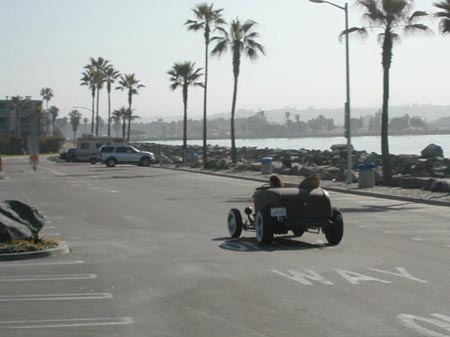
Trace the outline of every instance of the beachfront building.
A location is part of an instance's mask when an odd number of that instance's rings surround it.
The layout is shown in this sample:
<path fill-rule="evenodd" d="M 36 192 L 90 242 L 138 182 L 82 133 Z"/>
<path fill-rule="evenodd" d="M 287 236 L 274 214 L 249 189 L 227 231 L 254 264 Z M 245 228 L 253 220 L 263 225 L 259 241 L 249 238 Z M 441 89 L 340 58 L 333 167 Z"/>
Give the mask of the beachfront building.
<path fill-rule="evenodd" d="M 7 97 L 5 100 L 0 100 L 0 135 L 6 135 L 12 137 L 25 139 L 31 135 L 32 122 L 32 118 L 39 105 L 42 105 L 42 100 L 33 100 L 29 97 L 25 97 L 25 102 L 21 107 L 17 108 L 14 105 L 12 99 Z M 41 124 L 45 125 L 46 123 Z"/>

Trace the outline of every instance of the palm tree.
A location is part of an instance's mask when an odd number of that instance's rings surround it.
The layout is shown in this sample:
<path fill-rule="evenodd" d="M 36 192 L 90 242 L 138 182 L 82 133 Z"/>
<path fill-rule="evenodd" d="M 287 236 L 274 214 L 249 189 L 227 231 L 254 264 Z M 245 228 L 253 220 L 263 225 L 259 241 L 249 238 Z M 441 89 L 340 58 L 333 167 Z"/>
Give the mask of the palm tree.
<path fill-rule="evenodd" d="M 111 87 L 115 80 L 120 77 L 120 72 L 114 69 L 113 65 L 108 65 L 104 70 L 104 79 L 106 83 L 106 87 L 108 95 L 108 136 L 110 136 L 111 130 L 111 100 L 110 95 L 111 91 Z"/>
<path fill-rule="evenodd" d="M 122 123 L 122 138 L 125 138 L 125 127 L 126 123 L 125 118 L 127 109 L 123 106 L 119 109 L 117 109 L 112 112 L 111 120 L 114 121 L 114 128 L 117 136 L 119 133 L 119 131 Z M 123 119 L 123 124 L 122 122 Z"/>
<path fill-rule="evenodd" d="M 197 82 L 200 77 L 202 76 L 201 72 L 202 68 L 195 68 L 195 62 L 186 62 L 182 63 L 175 63 L 172 68 L 172 69 L 167 72 L 170 77 L 170 89 L 175 90 L 180 87 L 182 88 L 182 95 L 184 110 L 183 135 L 183 159 L 185 163 L 187 160 L 187 113 L 188 91 L 189 86 L 203 86 L 202 82 Z"/>
<path fill-rule="evenodd" d="M 54 131 L 55 125 L 55 123 L 59 113 L 59 108 L 55 106 L 51 106 L 48 111 L 48 114 L 53 117 L 52 118 L 51 124 Z"/>
<path fill-rule="evenodd" d="M 42 97 L 45 102 L 46 100 L 46 110 L 48 110 L 48 104 L 49 102 L 53 97 L 54 96 L 53 91 L 51 88 L 43 88 L 42 90 L 41 88 L 40 94 Z"/>
<path fill-rule="evenodd" d="M 45 114 L 44 111 L 42 104 L 38 104 L 35 109 L 32 113 L 34 118 L 35 118 L 36 122 L 37 136 L 41 136 L 41 124 Z"/>
<path fill-rule="evenodd" d="M 95 70 L 95 75 L 96 93 L 97 97 L 96 116 L 96 122 L 95 133 L 98 137 L 99 133 L 99 121 L 98 123 L 99 115 L 99 108 L 100 90 L 102 89 L 105 82 L 105 70 L 109 65 L 109 61 L 102 58 L 103 57 L 97 57 L 99 58 L 95 59 L 91 57 L 90 60 L 90 66 L 94 68 Z"/>
<path fill-rule="evenodd" d="M 91 134 L 95 133 L 94 132 L 94 127 L 95 121 L 94 123 L 95 105 L 96 83 L 96 69 L 92 65 L 88 65 L 83 68 L 86 69 L 82 74 L 81 82 L 81 86 L 88 86 L 88 87 L 91 91 L 92 101 L 92 105 L 91 114 L 92 112 L 91 121 Z"/>
<path fill-rule="evenodd" d="M 140 81 L 135 78 L 135 74 L 123 74 L 120 78 L 119 82 L 119 86 L 115 89 L 123 90 L 121 91 L 126 90 L 128 95 L 128 110 L 132 112 L 132 99 L 133 95 L 137 95 L 139 89 L 145 87 L 145 85 L 139 83 Z M 130 130 L 132 114 L 131 112 L 129 115 L 128 123 L 127 142 L 129 142 L 130 138 Z"/>
<path fill-rule="evenodd" d="M 21 114 L 23 109 L 27 106 L 28 102 L 28 100 L 18 95 L 19 96 L 14 96 L 11 98 L 12 102 L 12 106 L 15 112 L 15 120 L 16 118 L 15 125 L 15 136 L 18 138 L 22 137 L 21 136 Z"/>
<path fill-rule="evenodd" d="M 441 11 L 435 13 L 435 16 L 441 19 L 439 27 L 440 31 L 443 35 L 450 34 L 450 0 L 442 0 L 433 4 L 434 6 L 441 10 Z"/>
<path fill-rule="evenodd" d="M 260 36 L 254 29 L 257 24 L 256 21 L 248 20 L 243 23 L 238 19 L 231 21 L 229 33 L 221 27 L 217 28 L 222 36 L 212 38 L 211 41 L 216 41 L 217 42 L 211 53 L 213 55 L 220 55 L 225 52 L 230 48 L 232 55 L 232 60 L 234 80 L 234 86 L 231 113 L 231 137 L 232 159 L 233 163 L 237 163 L 237 157 L 235 141 L 235 128 L 234 124 L 236 103 L 237 97 L 238 79 L 240 71 L 241 55 L 244 54 L 251 60 L 256 59 L 259 55 L 259 53 L 265 54 L 265 50 L 263 46 L 255 40 Z"/>
<path fill-rule="evenodd" d="M 195 32 L 200 30 L 203 32 L 205 44 L 205 63 L 204 86 L 203 127 L 203 164 L 205 169 L 207 166 L 207 95 L 208 73 L 208 65 L 209 47 L 211 31 L 225 24 L 226 23 L 222 16 L 223 9 L 213 9 L 213 4 L 209 5 L 207 3 L 203 3 L 196 6 L 192 11 L 196 19 L 192 20 L 187 20 L 185 24 L 187 27 L 188 31 L 193 31 Z"/>
<path fill-rule="evenodd" d="M 71 126 L 72 124 L 72 128 L 74 135 L 74 145 L 76 142 L 76 133 L 82 117 L 82 115 L 78 110 L 74 109 L 69 114 L 69 118 Z"/>
<path fill-rule="evenodd" d="M 122 107 L 113 111 L 111 119 L 112 118 L 115 122 L 116 123 L 121 123 L 122 125 L 122 138 L 126 139 L 125 138 L 126 134 L 126 125 L 128 114 L 128 110 L 126 107 L 122 106 Z"/>
<path fill-rule="evenodd" d="M 422 23 L 417 23 L 417 19 L 429 14 L 422 11 L 416 11 L 412 13 L 412 5 L 410 1 L 406 0 L 358 0 L 357 3 L 367 11 L 363 15 L 363 19 L 367 20 L 369 24 L 369 28 L 379 28 L 383 31 L 377 36 L 382 45 L 383 86 L 383 98 L 382 115 L 381 138 L 383 172 L 383 183 L 388 186 L 391 185 L 392 177 L 388 140 L 388 111 L 390 87 L 390 71 L 393 55 L 393 49 L 394 43 L 400 40 L 400 36 L 397 30 L 402 29 L 408 33 L 428 31 L 428 27 Z M 366 28 L 353 27 L 341 34 L 348 34 L 354 32 L 358 32 L 364 34 L 368 33 Z"/>
<path fill-rule="evenodd" d="M 88 118 L 84 117 L 83 120 L 84 127 L 83 129 L 86 134 L 88 132 L 87 128 L 88 120 L 89 122 Z"/>

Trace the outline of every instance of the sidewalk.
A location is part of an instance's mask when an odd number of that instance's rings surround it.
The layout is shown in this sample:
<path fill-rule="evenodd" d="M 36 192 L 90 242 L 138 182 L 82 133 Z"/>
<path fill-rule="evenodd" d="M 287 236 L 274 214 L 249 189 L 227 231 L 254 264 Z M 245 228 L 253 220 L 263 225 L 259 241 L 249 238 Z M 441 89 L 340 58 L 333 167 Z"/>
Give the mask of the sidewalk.
<path fill-rule="evenodd" d="M 450 207 L 450 194 L 433 192 L 417 189 L 405 189 L 398 187 L 394 187 L 376 186 L 372 188 L 362 189 L 358 189 L 358 184 L 354 184 L 350 187 L 342 182 L 335 182 L 327 180 L 321 180 L 321 187 L 331 191 L 381 198 L 388 199 L 427 204 Z M 259 172 L 255 171 L 242 171 L 238 172 L 231 170 L 221 170 L 217 171 L 191 168 L 172 165 L 168 166 L 156 166 L 161 168 L 201 174 L 205 174 L 260 182 L 264 183 L 269 181 L 269 175 L 263 175 Z M 283 175 L 279 175 L 282 181 L 289 186 L 296 186 L 304 178 L 301 176 Z"/>

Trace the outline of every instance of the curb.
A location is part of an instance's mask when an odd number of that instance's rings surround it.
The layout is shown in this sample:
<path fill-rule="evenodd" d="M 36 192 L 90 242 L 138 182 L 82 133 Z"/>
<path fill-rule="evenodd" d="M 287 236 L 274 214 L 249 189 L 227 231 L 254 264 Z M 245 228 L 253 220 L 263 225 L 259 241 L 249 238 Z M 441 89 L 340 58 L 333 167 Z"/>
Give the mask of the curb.
<path fill-rule="evenodd" d="M 355 190 L 353 189 L 351 190 L 333 187 L 324 187 L 326 190 L 335 192 L 351 194 L 385 199 L 427 204 L 431 205 L 438 206 L 450 207 L 450 202 L 444 201 L 424 199 L 392 195 L 385 194 L 365 191 Z M 221 173 L 209 172 L 197 171 L 189 169 L 177 168 L 165 167 L 161 166 L 157 168 L 159 168 L 177 171 L 192 173 L 209 175 L 242 180 L 262 182 L 267 182 L 267 179 L 263 179 L 251 177 L 247 177 L 235 175 Z M 290 187 L 294 187 L 296 185 L 287 183 L 286 185 Z"/>
<path fill-rule="evenodd" d="M 6 261 L 23 260 L 28 259 L 41 258 L 53 256 L 61 256 L 69 253 L 70 249 L 65 241 L 60 243 L 58 247 L 46 250 L 18 253 L 0 254 L 0 261 Z"/>

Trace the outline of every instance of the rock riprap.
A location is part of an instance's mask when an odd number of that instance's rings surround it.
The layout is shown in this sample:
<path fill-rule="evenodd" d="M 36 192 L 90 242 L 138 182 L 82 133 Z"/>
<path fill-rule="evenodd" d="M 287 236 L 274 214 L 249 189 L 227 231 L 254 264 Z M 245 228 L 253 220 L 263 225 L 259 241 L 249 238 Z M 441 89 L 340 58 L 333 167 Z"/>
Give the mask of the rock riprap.
<path fill-rule="evenodd" d="M 37 240 L 39 239 L 39 233 L 45 224 L 45 219 L 39 212 L 37 209 L 17 200 L 7 200 L 0 203 L 0 242 L 4 243 L 8 243 L 15 240 L 23 240 L 31 238 Z"/>

